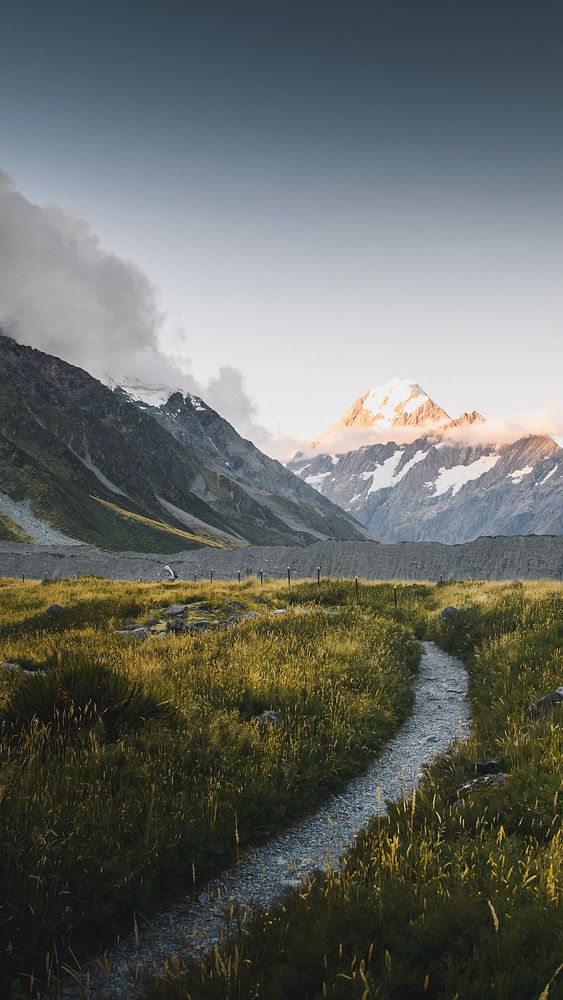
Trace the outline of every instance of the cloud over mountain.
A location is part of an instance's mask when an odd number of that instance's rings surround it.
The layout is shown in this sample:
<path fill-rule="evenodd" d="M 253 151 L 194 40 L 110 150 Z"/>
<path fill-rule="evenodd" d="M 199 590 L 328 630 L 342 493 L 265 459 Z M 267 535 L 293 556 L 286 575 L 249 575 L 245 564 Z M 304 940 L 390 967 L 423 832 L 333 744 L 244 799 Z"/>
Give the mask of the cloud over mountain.
<path fill-rule="evenodd" d="M 18 342 L 39 348 L 86 369 L 103 381 L 128 375 L 199 394 L 213 405 L 243 433 L 268 443 L 269 433 L 254 422 L 255 406 L 246 388 L 241 371 L 218 363 L 218 374 L 206 384 L 195 378 L 185 357 L 169 355 L 163 348 L 162 335 L 169 318 L 162 308 L 157 290 L 139 266 L 106 250 L 87 222 L 58 205 L 36 205 L 19 192 L 11 176 L 0 168 L 0 327 Z M 188 346 L 188 336 L 180 326 L 173 337 L 178 349 Z"/>

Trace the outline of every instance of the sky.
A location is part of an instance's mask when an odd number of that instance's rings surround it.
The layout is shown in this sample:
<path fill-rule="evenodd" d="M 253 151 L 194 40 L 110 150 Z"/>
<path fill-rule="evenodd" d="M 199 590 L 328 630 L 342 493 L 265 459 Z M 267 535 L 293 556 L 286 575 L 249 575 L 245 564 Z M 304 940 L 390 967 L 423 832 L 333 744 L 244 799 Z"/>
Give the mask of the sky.
<path fill-rule="evenodd" d="M 452 415 L 475 408 L 494 419 L 523 410 L 554 413 L 561 401 L 563 280 L 563 3 L 550 0 L 451 0 L 440 2 L 298 0 L 146 2 L 0 0 L 0 168 L 5 171 L 0 208 L 0 322 L 22 340 L 114 376 L 161 377 L 201 392 L 240 429 L 266 448 L 270 437 L 312 439 L 332 425 L 360 394 L 398 374 L 415 380 Z"/>

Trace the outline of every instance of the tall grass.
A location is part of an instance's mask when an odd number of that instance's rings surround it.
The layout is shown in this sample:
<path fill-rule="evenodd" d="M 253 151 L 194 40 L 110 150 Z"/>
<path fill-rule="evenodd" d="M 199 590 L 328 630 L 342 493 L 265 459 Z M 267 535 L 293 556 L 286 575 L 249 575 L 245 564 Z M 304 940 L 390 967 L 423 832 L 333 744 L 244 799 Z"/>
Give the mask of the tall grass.
<path fill-rule="evenodd" d="M 381 609 L 350 606 L 332 616 L 315 603 L 275 618 L 267 609 L 287 602 L 277 586 L 117 584 L 108 581 L 88 580 L 39 584 L 5 582 L 0 589 L 0 657 L 41 671 L 33 676 L 0 669 L 0 709 L 11 726 L 5 726 L 0 757 L 0 947 L 2 966 L 0 995 L 7 996 L 18 976 L 27 990 L 32 975 L 44 982 L 71 953 L 82 957 L 133 926 L 134 914 L 142 915 L 233 861 L 238 853 L 295 820 L 366 763 L 410 709 L 410 681 L 419 655 L 406 627 L 380 611 L 389 607 L 385 593 L 372 603 Z M 150 639 L 141 644 L 113 634 L 126 617 L 139 620 L 173 602 L 188 602 L 204 598 L 228 611 L 227 600 L 240 599 L 264 614 L 224 632 Z M 170 703 L 175 711 L 164 719 L 141 706 L 134 725 L 102 725 L 108 706 L 107 679 L 120 707 L 131 691 Z M 61 691 L 81 721 L 81 739 L 45 740 L 45 730 L 54 729 Z M 57 657 L 64 664 L 88 664 L 78 678 L 57 674 Z M 280 725 L 261 727 L 255 716 L 265 709 L 275 709 Z M 44 614 L 52 602 L 61 603 L 64 613 L 53 619 Z"/>
<path fill-rule="evenodd" d="M 563 919 L 561 907 L 561 871 L 563 848 L 561 821 L 562 747 L 560 713 L 531 718 L 527 706 L 563 681 L 561 647 L 562 587 L 551 585 L 487 585 L 477 582 L 433 589 L 416 612 L 417 624 L 444 646 L 463 655 L 469 669 L 473 724 L 472 737 L 433 763 L 414 797 L 391 807 L 387 816 L 373 824 L 344 862 L 341 872 L 315 878 L 270 912 L 258 912 L 243 934 L 200 964 L 184 967 L 179 962 L 147 990 L 150 1000 L 262 997 L 272 1000 L 299 998 L 455 998 L 459 1000 L 544 1000 L 563 996 Z M 476 759 L 496 757 L 508 777 L 498 789 L 461 798 L 456 790 L 472 773 Z M 461 614 L 444 623 L 435 612 L 449 603 L 459 607 Z"/>

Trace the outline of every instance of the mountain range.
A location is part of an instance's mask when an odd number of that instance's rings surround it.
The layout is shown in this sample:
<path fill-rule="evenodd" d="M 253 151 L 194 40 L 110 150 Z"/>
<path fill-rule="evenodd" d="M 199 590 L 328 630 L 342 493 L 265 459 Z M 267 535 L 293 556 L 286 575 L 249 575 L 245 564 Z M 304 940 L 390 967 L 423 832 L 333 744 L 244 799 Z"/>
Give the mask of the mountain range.
<path fill-rule="evenodd" d="M 288 467 L 321 493 L 355 516 L 375 536 L 388 542 L 415 541 L 465 542 L 484 535 L 563 534 L 563 449 L 548 435 L 528 435 L 509 442 L 495 442 L 481 425 L 486 422 L 476 410 L 453 419 L 410 379 L 397 378 L 360 396 L 332 428 L 289 462 Z"/>
<path fill-rule="evenodd" d="M 305 545 L 324 540 L 434 541 L 457 544 L 485 535 L 563 534 L 563 451 L 550 436 L 530 435 L 504 443 L 491 441 L 482 416 L 474 410 L 454 419 L 412 380 L 397 378 L 360 396 L 332 428 L 284 466 L 261 451 L 199 397 L 167 386 L 145 385 L 135 378 L 108 387 L 83 370 L 0 334 L 0 539 L 89 544 L 116 551 L 173 552 L 204 546 L 234 550 L 249 545 Z"/>
<path fill-rule="evenodd" d="M 85 542 L 110 550 L 172 552 L 204 545 L 230 549 L 252 544 L 305 544 L 325 538 L 360 539 L 370 535 L 360 523 L 273 459 L 239 436 L 232 426 L 198 398 L 177 392 L 141 399 L 130 387 L 111 389 L 81 369 L 0 334 L 0 539 L 51 542 Z"/>

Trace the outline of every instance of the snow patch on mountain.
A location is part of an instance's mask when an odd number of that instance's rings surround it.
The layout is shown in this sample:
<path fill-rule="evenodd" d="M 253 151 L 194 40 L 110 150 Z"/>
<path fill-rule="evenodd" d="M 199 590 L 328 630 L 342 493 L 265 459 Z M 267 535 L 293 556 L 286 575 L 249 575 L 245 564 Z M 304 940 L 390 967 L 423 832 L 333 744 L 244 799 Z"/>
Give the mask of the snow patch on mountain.
<path fill-rule="evenodd" d="M 552 477 L 557 470 L 558 468 L 558 464 L 556 464 L 547 474 L 540 482 L 539 485 L 542 485 Z"/>
<path fill-rule="evenodd" d="M 478 479 L 493 468 L 499 459 L 499 455 L 484 455 L 475 461 L 467 465 L 459 465 L 448 469 L 441 467 L 437 480 L 426 485 L 435 487 L 432 497 L 439 496 L 452 490 L 451 496 L 455 496 L 466 483 Z"/>
<path fill-rule="evenodd" d="M 409 415 L 415 412 L 429 397 L 413 380 L 396 377 L 383 385 L 369 390 L 363 401 L 363 409 L 373 415 L 379 426 L 392 427 L 394 421 L 402 414 Z"/>
<path fill-rule="evenodd" d="M 392 486 L 395 472 L 403 454 L 403 450 L 397 450 L 381 464 L 377 465 L 375 469 L 361 473 L 360 478 L 364 480 L 372 479 L 367 492 L 368 495 L 375 492 L 380 489 Z"/>
<path fill-rule="evenodd" d="M 322 489 L 321 488 L 322 482 L 326 477 L 332 474 L 329 472 L 322 472 L 304 478 L 307 483 L 318 491 L 322 493 Z"/>
<path fill-rule="evenodd" d="M 405 464 L 399 472 L 395 474 L 394 478 L 395 482 L 393 484 L 398 483 L 408 472 L 412 467 L 425 459 L 428 454 L 428 450 L 417 450 L 414 456 L 409 460 Z"/>
<path fill-rule="evenodd" d="M 184 390 L 167 386 L 163 384 L 147 384 L 134 377 L 129 377 L 118 383 L 112 380 L 111 385 L 111 389 L 119 388 L 127 395 L 132 402 L 140 403 L 144 403 L 149 406 L 159 407 L 165 404 L 174 392 L 180 392 L 184 395 Z"/>
<path fill-rule="evenodd" d="M 525 476 L 530 474 L 533 470 L 533 466 L 526 465 L 524 468 L 516 470 L 507 474 L 507 478 L 510 478 L 514 484 L 519 484 Z"/>

